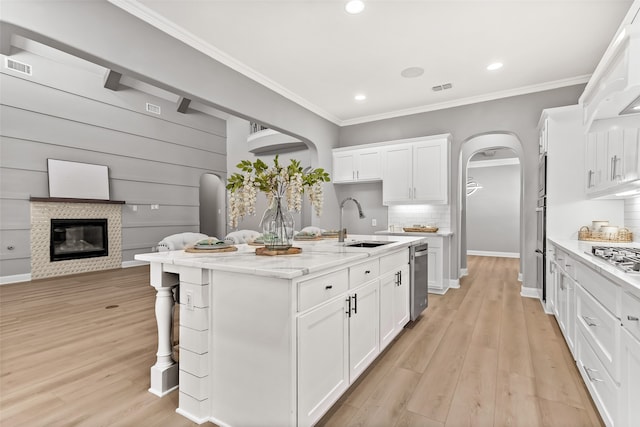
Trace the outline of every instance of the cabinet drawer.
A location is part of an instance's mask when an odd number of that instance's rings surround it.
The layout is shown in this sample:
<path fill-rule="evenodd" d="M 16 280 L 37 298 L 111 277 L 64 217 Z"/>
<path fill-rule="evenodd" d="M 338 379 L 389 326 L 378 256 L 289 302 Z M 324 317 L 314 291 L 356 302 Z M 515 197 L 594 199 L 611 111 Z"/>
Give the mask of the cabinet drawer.
<path fill-rule="evenodd" d="M 303 311 L 315 306 L 336 296 L 348 290 L 348 281 L 349 277 L 346 269 L 298 283 L 298 311 Z"/>
<path fill-rule="evenodd" d="M 404 250 L 388 255 L 381 257 L 380 262 L 380 274 L 384 274 L 393 270 L 401 267 L 409 263 L 409 249 L 404 249 Z"/>
<path fill-rule="evenodd" d="M 636 339 L 640 340 L 640 317 L 640 299 L 626 292 L 622 295 L 622 324 Z"/>
<path fill-rule="evenodd" d="M 579 330 L 577 340 L 577 361 L 578 367 L 585 383 L 590 392 L 592 398 L 597 407 L 602 418 L 607 426 L 611 426 L 615 425 L 617 410 L 617 404 L 618 388 L 614 380 L 610 377 L 594 352 L 588 343 L 583 333 Z"/>
<path fill-rule="evenodd" d="M 620 306 L 621 290 L 619 286 L 587 267 L 581 264 L 577 264 L 578 273 L 578 283 L 587 291 L 611 313 L 616 317 L 619 318 L 621 314 Z"/>
<path fill-rule="evenodd" d="M 360 285 L 378 277 L 379 275 L 379 259 L 375 259 L 375 260 L 364 262 L 353 267 L 349 268 L 349 288 L 353 289 L 354 288 Z"/>
<path fill-rule="evenodd" d="M 601 362 L 615 380 L 619 381 L 619 356 L 618 352 L 620 340 L 620 334 L 619 321 L 611 314 L 587 292 L 581 286 L 577 286 L 577 318 L 579 327 L 584 335 L 586 339 Z"/>

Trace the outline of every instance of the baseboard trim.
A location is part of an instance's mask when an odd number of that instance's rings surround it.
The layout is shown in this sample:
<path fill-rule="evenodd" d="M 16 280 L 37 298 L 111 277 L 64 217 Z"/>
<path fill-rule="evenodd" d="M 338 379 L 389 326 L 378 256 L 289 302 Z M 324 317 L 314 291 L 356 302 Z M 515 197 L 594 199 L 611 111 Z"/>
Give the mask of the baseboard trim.
<path fill-rule="evenodd" d="M 446 292 L 448 288 L 446 289 L 440 289 L 432 288 L 428 288 L 428 293 L 436 294 L 440 295 L 444 295 Z"/>
<path fill-rule="evenodd" d="M 520 282 L 524 281 L 523 280 L 523 276 L 522 273 L 518 273 L 518 278 L 516 279 Z"/>
<path fill-rule="evenodd" d="M 530 298 L 535 298 L 540 300 L 542 299 L 542 295 L 541 290 L 540 290 L 536 288 L 525 287 L 524 285 L 521 285 L 521 291 L 520 295 L 523 297 Z"/>
<path fill-rule="evenodd" d="M 150 263 L 146 261 L 140 261 L 134 260 L 132 261 L 123 261 L 122 264 L 122 268 L 127 268 L 140 266 L 147 265 Z"/>
<path fill-rule="evenodd" d="M 467 255 L 478 256 L 496 257 L 515 258 L 520 258 L 520 253 L 506 252 L 484 251 L 467 250 Z"/>
<path fill-rule="evenodd" d="M 468 269 L 466 268 L 461 268 L 460 271 L 460 277 L 464 277 L 468 275 Z"/>
<path fill-rule="evenodd" d="M 29 273 L 27 274 L 23 274 L 7 276 L 0 276 L 0 285 L 23 282 L 27 282 L 32 280 L 31 278 L 31 274 Z"/>
<path fill-rule="evenodd" d="M 455 279 L 450 279 L 449 282 L 449 288 L 453 288 L 455 289 L 460 288 L 460 284 L 459 280 Z"/>

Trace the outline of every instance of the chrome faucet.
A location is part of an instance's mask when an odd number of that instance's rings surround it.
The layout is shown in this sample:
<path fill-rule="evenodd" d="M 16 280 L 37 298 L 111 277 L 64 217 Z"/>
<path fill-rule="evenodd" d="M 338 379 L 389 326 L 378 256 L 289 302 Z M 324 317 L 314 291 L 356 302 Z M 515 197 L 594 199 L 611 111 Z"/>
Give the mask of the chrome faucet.
<path fill-rule="evenodd" d="M 345 203 L 350 200 L 354 202 L 357 205 L 359 217 L 361 219 L 365 218 L 362 208 L 359 202 L 355 198 L 348 197 L 341 202 L 340 207 L 340 220 L 339 235 L 338 242 L 344 242 L 345 235 L 346 233 L 346 229 L 343 229 L 343 208 Z"/>

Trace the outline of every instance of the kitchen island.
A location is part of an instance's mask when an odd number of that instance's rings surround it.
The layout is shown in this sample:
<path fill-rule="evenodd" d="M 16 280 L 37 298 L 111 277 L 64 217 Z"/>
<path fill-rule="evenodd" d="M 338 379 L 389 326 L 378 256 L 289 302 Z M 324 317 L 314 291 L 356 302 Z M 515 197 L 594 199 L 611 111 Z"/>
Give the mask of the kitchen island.
<path fill-rule="evenodd" d="M 275 425 L 282 426 L 303 426 L 315 424 L 402 329 L 409 320 L 409 246 L 425 242 L 420 236 L 351 236 L 342 244 L 333 239 L 293 242 L 303 250 L 301 254 L 273 257 L 255 255 L 255 246 L 237 245 L 239 251 L 220 253 L 189 253 L 178 251 L 137 255 L 136 259 L 150 262 L 151 285 L 157 289 L 156 314 L 158 325 L 158 345 L 157 362 L 151 369 L 151 392 L 162 396 L 179 386 L 179 413 L 198 423 L 209 421 L 225 426 Z M 172 359 L 172 331 L 173 293 L 178 286 L 180 317 L 180 363 Z M 357 241 L 385 243 L 376 247 L 349 247 Z"/>

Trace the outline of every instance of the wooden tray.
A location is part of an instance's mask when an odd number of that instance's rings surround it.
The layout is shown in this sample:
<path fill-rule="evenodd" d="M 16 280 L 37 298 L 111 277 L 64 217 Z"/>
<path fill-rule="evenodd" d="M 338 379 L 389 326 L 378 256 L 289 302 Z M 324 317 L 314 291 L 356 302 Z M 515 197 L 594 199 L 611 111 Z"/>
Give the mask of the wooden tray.
<path fill-rule="evenodd" d="M 633 233 L 629 229 L 625 228 L 620 228 L 617 233 L 608 233 L 592 231 L 586 226 L 584 226 L 579 229 L 578 240 L 584 241 L 605 242 L 624 243 L 633 241 Z"/>
<path fill-rule="evenodd" d="M 255 242 L 251 241 L 253 242 L 247 242 L 248 245 L 253 246 L 265 246 L 265 243 L 259 243 Z"/>
<path fill-rule="evenodd" d="M 270 250 L 265 247 L 257 247 L 255 251 L 256 255 L 268 256 L 285 255 L 290 255 L 302 253 L 302 249 L 297 247 L 292 247 L 285 250 Z"/>
<path fill-rule="evenodd" d="M 437 232 L 439 228 L 437 227 L 405 227 L 402 229 L 406 232 Z"/>
<path fill-rule="evenodd" d="M 192 253 L 216 253 L 229 252 L 238 251 L 237 247 L 233 246 L 229 246 L 227 247 L 215 249 L 197 249 L 194 247 L 187 247 L 185 248 L 185 252 Z"/>
<path fill-rule="evenodd" d="M 294 236 L 293 240 L 296 241 L 316 241 L 324 239 L 320 236 L 310 237 L 297 238 Z"/>

